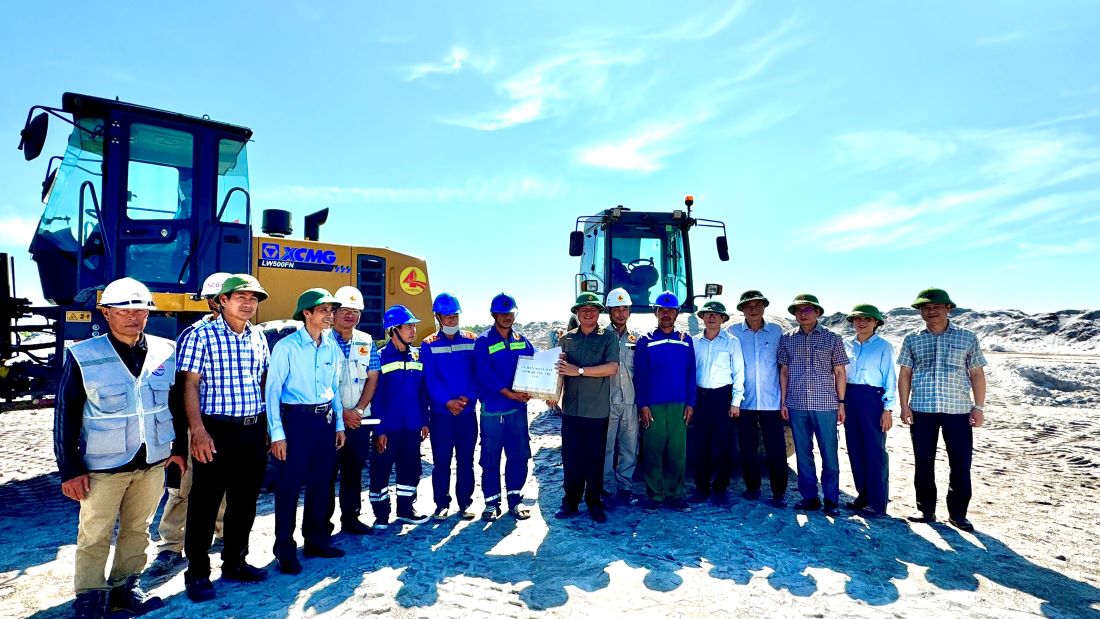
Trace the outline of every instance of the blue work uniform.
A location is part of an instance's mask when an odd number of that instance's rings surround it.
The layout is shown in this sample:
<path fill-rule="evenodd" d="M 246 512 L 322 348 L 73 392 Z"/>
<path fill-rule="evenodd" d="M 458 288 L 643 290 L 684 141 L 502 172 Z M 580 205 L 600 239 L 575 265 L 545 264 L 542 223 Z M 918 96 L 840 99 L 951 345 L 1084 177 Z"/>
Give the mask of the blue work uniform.
<path fill-rule="evenodd" d="M 428 401 L 419 349 L 409 346 L 405 351 L 399 351 L 391 340 L 380 352 L 381 371 L 378 386 L 372 401 L 372 416 L 381 420 L 375 432 L 377 437 L 387 436 L 387 446 L 383 452 L 374 454 L 370 472 L 370 491 L 369 498 L 377 523 L 388 523 L 390 511 L 390 476 L 396 467 L 397 517 L 412 515 L 422 468 L 420 454 L 421 428 L 428 425 Z"/>
<path fill-rule="evenodd" d="M 272 350 L 265 391 L 268 431 L 272 442 L 286 440 L 286 459 L 278 463 L 278 483 L 275 493 L 275 558 L 282 560 L 294 558 L 296 553 L 294 535 L 298 500 L 304 485 L 305 495 L 302 530 L 306 549 L 330 546 L 331 536 L 328 508 L 332 488 L 330 483 L 336 455 L 336 432 L 343 432 L 342 406 L 339 396 L 338 370 L 342 352 L 327 330 L 323 331 L 318 344 L 303 327 L 275 344 Z"/>
<path fill-rule="evenodd" d="M 480 422 L 481 446 L 482 487 L 487 508 L 498 507 L 501 501 L 501 477 L 500 464 L 502 452 L 507 458 L 504 474 L 509 510 L 522 502 L 522 490 L 528 476 L 528 461 L 531 455 L 526 405 L 506 397 L 499 392 L 512 387 L 519 356 L 534 356 L 535 349 L 524 336 L 514 329 L 503 338 L 494 326 L 477 337 L 475 344 L 475 369 L 479 398 L 482 403 Z"/>
<path fill-rule="evenodd" d="M 437 509 L 450 507 L 450 468 L 453 457 L 456 461 L 456 477 L 455 490 L 460 511 L 464 511 L 471 505 L 474 486 L 473 458 L 478 432 L 476 409 L 477 392 L 474 371 L 474 352 L 476 335 L 467 331 L 461 331 L 450 337 L 439 331 L 422 341 L 421 352 L 430 407 L 430 437 L 434 464 L 432 475 L 434 501 Z M 466 405 L 456 416 L 447 407 L 447 401 L 464 398 Z"/>

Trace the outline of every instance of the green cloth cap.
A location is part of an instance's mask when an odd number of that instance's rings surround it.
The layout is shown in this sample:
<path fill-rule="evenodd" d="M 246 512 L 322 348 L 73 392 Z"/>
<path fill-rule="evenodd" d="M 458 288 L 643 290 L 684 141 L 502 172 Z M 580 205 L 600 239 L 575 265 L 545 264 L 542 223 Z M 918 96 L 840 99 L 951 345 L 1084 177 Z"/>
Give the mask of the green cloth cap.
<path fill-rule="evenodd" d="M 334 305 L 334 309 L 340 307 L 341 303 L 331 294 L 326 290 L 322 288 L 314 288 L 304 291 L 298 298 L 296 311 L 293 316 L 294 320 L 304 321 L 304 310 L 311 309 L 319 305 L 326 303 L 330 303 Z"/>
<path fill-rule="evenodd" d="M 857 304 L 847 316 L 847 321 L 852 322 L 854 318 L 860 317 L 871 318 L 876 320 L 881 327 L 885 322 L 885 318 L 876 306 L 869 304 Z"/>
<path fill-rule="evenodd" d="M 575 305 L 571 309 L 571 313 L 576 313 L 580 308 L 589 306 L 597 308 L 601 313 L 604 309 L 604 306 L 599 297 L 593 292 L 586 291 L 577 296 Z"/>
<path fill-rule="evenodd" d="M 253 292 L 258 296 L 260 301 L 266 300 L 269 295 L 256 278 L 249 274 L 235 274 L 226 278 L 218 295 L 229 295 L 235 292 Z"/>
<path fill-rule="evenodd" d="M 717 313 L 723 316 L 723 321 L 727 321 L 730 317 L 725 306 L 721 301 L 713 300 L 705 302 L 703 306 L 697 313 L 698 318 L 703 318 L 703 314 L 708 313 Z"/>
<path fill-rule="evenodd" d="M 819 316 L 823 314 L 825 310 L 820 304 L 818 299 L 815 295 L 804 293 L 796 296 L 789 306 L 788 311 L 791 315 L 795 315 L 795 308 L 800 305 L 810 305 L 817 308 Z"/>
<path fill-rule="evenodd" d="M 742 293 L 736 308 L 740 312 L 744 305 L 750 302 L 759 300 L 763 302 L 766 308 L 771 302 L 758 290 L 749 290 Z"/>
<path fill-rule="evenodd" d="M 945 304 L 949 306 L 949 309 L 957 307 L 956 305 L 950 298 L 948 294 L 945 290 L 937 288 L 930 288 L 921 291 L 917 296 L 917 298 L 910 306 L 918 310 L 922 304 Z"/>

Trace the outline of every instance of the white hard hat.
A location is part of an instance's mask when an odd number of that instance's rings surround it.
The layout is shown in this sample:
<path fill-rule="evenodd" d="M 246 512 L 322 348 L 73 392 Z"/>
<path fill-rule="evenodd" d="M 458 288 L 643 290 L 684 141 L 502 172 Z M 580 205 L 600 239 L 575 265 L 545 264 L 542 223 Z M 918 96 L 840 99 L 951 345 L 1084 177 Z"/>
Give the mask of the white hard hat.
<path fill-rule="evenodd" d="M 610 291 L 607 295 L 605 305 L 606 308 L 622 307 L 624 306 L 628 307 L 632 305 L 631 297 L 627 291 L 623 288 L 617 288 Z"/>
<path fill-rule="evenodd" d="M 356 287 L 350 286 L 345 286 L 340 288 L 335 292 L 334 297 L 341 303 L 341 307 L 359 310 L 363 310 L 364 306 L 362 294 Z"/>
<path fill-rule="evenodd" d="M 125 276 L 108 284 L 104 289 L 98 305 L 109 307 L 155 309 L 155 305 L 150 292 L 146 286 L 137 280 Z"/>
<path fill-rule="evenodd" d="M 220 271 L 209 276 L 204 280 L 200 294 L 201 297 L 210 298 L 218 295 L 223 287 L 224 282 L 231 274 Z"/>

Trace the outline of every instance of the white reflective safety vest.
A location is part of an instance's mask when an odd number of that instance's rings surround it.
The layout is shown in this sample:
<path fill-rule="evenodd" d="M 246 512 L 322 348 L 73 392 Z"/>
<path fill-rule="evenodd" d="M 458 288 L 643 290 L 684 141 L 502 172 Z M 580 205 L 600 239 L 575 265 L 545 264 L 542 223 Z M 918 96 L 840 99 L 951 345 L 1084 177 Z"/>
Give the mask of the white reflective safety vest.
<path fill-rule="evenodd" d="M 174 342 L 146 334 L 147 355 L 139 376 L 134 377 L 120 358 L 107 336 L 94 337 L 70 346 L 69 350 L 80 369 L 86 396 L 81 429 L 84 462 L 89 471 L 106 470 L 122 466 L 133 460 L 142 445 L 146 445 L 146 460 L 149 465 L 170 457 L 171 441 L 175 438 L 171 412 L 168 408 L 168 394 L 175 377 Z"/>
<path fill-rule="evenodd" d="M 349 356 L 341 361 L 341 365 L 338 371 L 341 402 L 346 411 L 356 407 L 366 383 L 370 357 L 374 347 L 372 337 L 368 334 L 358 330 L 353 330 Z M 364 418 L 370 416 L 370 404 L 363 413 Z"/>

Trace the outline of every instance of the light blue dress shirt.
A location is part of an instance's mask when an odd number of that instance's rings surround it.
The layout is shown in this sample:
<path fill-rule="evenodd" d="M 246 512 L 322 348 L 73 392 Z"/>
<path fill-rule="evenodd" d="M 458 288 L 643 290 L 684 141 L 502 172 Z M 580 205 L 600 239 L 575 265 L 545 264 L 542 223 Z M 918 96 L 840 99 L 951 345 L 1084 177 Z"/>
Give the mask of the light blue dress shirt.
<path fill-rule="evenodd" d="M 897 411 L 897 375 L 894 359 L 894 350 L 890 343 L 876 334 L 860 345 L 855 335 L 844 339 L 844 346 L 851 363 L 847 370 L 847 383 L 867 385 L 884 389 L 883 401 L 885 410 Z"/>
<path fill-rule="evenodd" d="M 339 396 L 339 361 L 344 356 L 339 346 L 332 337 L 329 329 L 323 332 L 320 345 L 316 344 L 304 327 L 277 342 L 271 351 L 271 360 L 268 371 L 265 394 L 268 428 L 271 441 L 286 440 L 281 417 L 280 404 L 322 404 L 331 402 L 336 423 L 336 431 L 344 431 L 342 415 L 343 407 Z"/>
<path fill-rule="evenodd" d="M 712 389 L 732 385 L 732 393 L 731 406 L 741 406 L 744 394 L 744 360 L 738 339 L 725 330 L 719 330 L 718 335 L 712 340 L 708 340 L 703 333 L 695 336 L 696 383 L 699 388 Z"/>
<path fill-rule="evenodd" d="M 741 407 L 750 410 L 779 410 L 781 406 L 779 372 L 777 358 L 779 342 L 782 336 L 782 329 L 776 324 L 765 322 L 762 328 L 756 332 L 748 327 L 746 323 L 742 322 L 728 327 L 729 332 L 739 340 L 744 360 L 744 397 Z"/>

